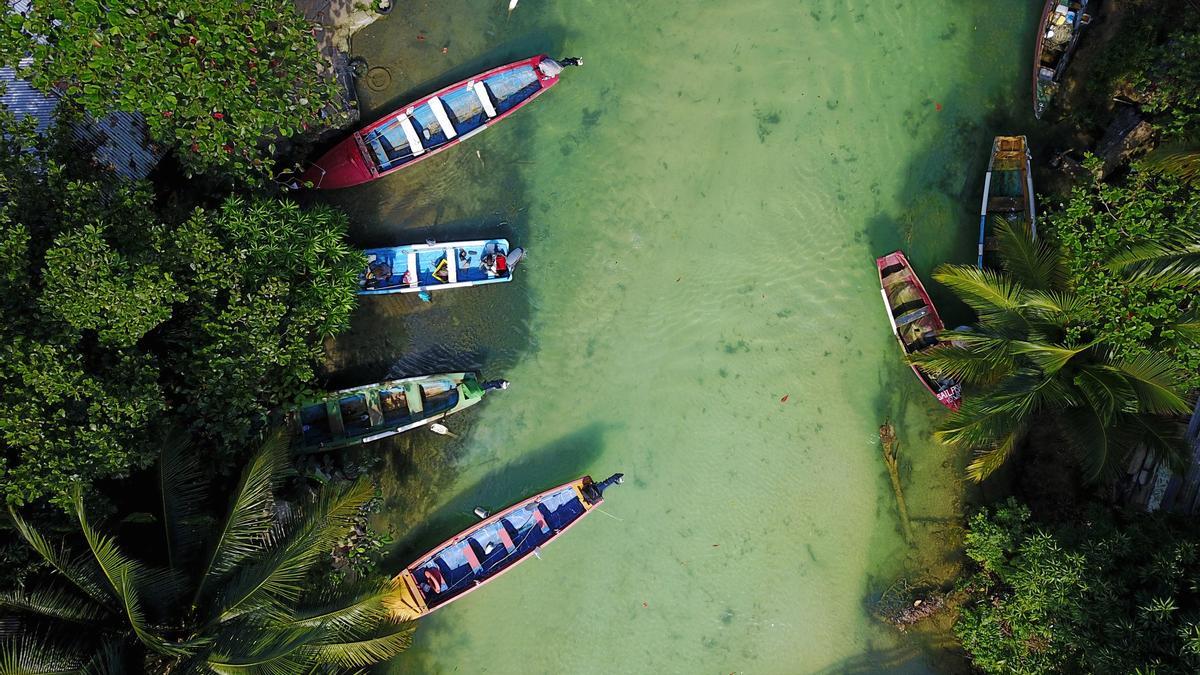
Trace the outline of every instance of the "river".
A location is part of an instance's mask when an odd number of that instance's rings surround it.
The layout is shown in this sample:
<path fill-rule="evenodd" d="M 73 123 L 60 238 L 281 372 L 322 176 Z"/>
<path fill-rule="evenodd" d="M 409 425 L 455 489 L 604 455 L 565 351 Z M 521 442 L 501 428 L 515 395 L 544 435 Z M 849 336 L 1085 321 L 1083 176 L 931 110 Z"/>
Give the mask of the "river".
<path fill-rule="evenodd" d="M 505 577 L 422 621 L 413 648 L 395 663 L 395 673 L 716 673 L 929 672 L 947 668 L 933 639 L 903 639 L 870 617 L 869 602 L 896 578 L 943 581 L 955 563 L 964 499 L 960 458 L 932 441 L 931 426 L 944 414 L 903 364 L 881 306 L 873 258 L 902 247 L 925 277 L 939 262 L 973 260 L 980 182 L 994 133 L 1023 133 L 1031 121 L 1027 75 L 1037 2 L 791 0 L 576 2 L 523 1 L 510 16 L 503 1 L 411 0 L 354 37 L 353 50 L 372 67 L 359 85 L 364 121 L 475 72 L 536 53 L 586 59 L 533 104 L 470 142 L 371 185 L 320 196 L 351 212 L 354 241 L 362 246 L 504 235 L 531 251 L 512 284 L 436 294 L 430 305 L 406 295 L 363 299 L 351 330 L 329 345 L 329 384 L 344 386 L 444 369 L 476 368 L 513 386 L 447 423 L 457 440 L 421 432 L 365 450 L 384 459 L 386 505 L 378 521 L 396 532 L 394 568 L 470 523 L 474 505 L 494 510 L 577 475 L 627 474 L 599 512 Z M 900 429 L 904 484 L 917 535 L 912 547 L 903 541 L 876 433 L 886 417 Z"/>

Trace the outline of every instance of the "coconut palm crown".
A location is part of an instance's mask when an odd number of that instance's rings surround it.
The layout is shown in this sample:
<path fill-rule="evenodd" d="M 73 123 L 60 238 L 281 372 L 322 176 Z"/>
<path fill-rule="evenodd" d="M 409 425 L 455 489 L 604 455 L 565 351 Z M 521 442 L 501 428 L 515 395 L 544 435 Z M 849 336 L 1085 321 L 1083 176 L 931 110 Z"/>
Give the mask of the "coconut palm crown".
<path fill-rule="evenodd" d="M 1177 468 L 1185 459 L 1177 415 L 1190 412 L 1172 362 L 1153 353 L 1123 359 L 1087 329 L 1085 306 L 1066 286 L 1066 272 L 1058 250 L 1043 240 L 1034 240 L 1027 226 L 998 219 L 994 227 L 1002 269 L 991 270 L 959 265 L 941 265 L 932 277 L 949 288 L 978 314 L 978 322 L 969 329 L 945 332 L 943 345 L 912 356 L 910 361 L 939 376 L 949 376 L 977 386 L 980 390 L 964 399 L 961 409 L 949 416 L 936 434 L 943 443 L 975 453 L 966 473 L 973 481 L 983 480 L 1006 462 L 1029 431 L 1038 425 L 1053 424 L 1078 456 L 1086 480 L 1093 481 L 1111 474 L 1134 449 L 1142 447 Z M 1123 265 L 1145 261 L 1123 260 Z"/>
<path fill-rule="evenodd" d="M 374 492 L 369 483 L 359 482 L 344 490 L 327 489 L 307 503 L 287 509 L 275 496 L 290 468 L 286 441 L 278 436 L 270 439 L 249 463 L 233 491 L 227 518 L 215 524 L 202 513 L 207 491 L 197 460 L 181 444 L 167 443 L 160 459 L 161 503 L 165 565 L 152 566 L 130 557 L 114 538 L 103 533 L 89 521 L 78 492 L 71 510 L 83 537 L 75 551 L 64 542 L 51 542 L 18 514 L 10 511 L 17 530 L 54 571 L 46 582 L 0 597 L 9 620 L 0 623 L 0 672 L 296 673 L 345 672 L 389 659 L 410 645 L 411 625 L 392 623 L 383 602 L 390 588 L 386 582 L 331 588 L 329 583 L 316 583 L 333 547 Z"/>

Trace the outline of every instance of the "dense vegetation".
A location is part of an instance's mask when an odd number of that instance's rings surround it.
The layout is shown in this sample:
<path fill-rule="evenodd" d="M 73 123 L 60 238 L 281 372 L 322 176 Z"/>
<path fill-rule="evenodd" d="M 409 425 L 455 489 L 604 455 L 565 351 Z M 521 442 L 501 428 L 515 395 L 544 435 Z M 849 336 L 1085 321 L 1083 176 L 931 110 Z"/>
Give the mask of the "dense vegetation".
<path fill-rule="evenodd" d="M 23 538 L 45 561 L 50 571 L 33 579 L 24 589 L 0 595 L 0 605 L 10 612 L 6 629 L 12 636 L 0 649 L 20 664 L 19 672 L 202 672 L 287 673 L 342 672 L 384 661 L 407 648 L 412 627 L 391 621 L 385 603 L 390 587 L 386 581 L 329 586 L 320 583 L 331 549 L 350 528 L 374 492 L 369 482 L 356 482 L 343 489 L 326 488 L 314 498 L 284 507 L 275 502 L 291 466 L 285 439 L 275 435 L 251 460 L 232 493 L 226 517 L 214 522 L 208 515 L 213 504 L 198 458 L 180 443 L 164 445 L 159 471 L 162 495 L 155 536 L 141 531 L 135 546 L 144 551 L 149 540 L 163 543 L 147 560 L 130 555 L 127 547 L 90 522 L 78 489 L 69 507 L 79 531 L 80 548 L 49 538 L 16 514 L 12 516 Z"/>
<path fill-rule="evenodd" d="M 32 2 L 26 14 L 6 13 L 0 25 L 0 57 L 6 65 L 17 67 L 42 92 L 54 88 L 97 118 L 115 110 L 142 114 L 155 140 L 174 149 L 187 171 L 257 181 L 270 175 L 275 164 L 260 151 L 277 136 L 287 137 L 321 124 L 321 111 L 335 99 L 334 89 L 320 73 L 321 62 L 311 30 L 291 0 L 224 0 L 216 3 L 193 0 L 77 0 L 73 2 Z"/>
<path fill-rule="evenodd" d="M 1132 357 L 1155 353 L 1169 357 L 1190 387 L 1200 386 L 1200 312 L 1193 299 L 1200 282 L 1200 274 L 1190 274 L 1196 267 L 1177 257 L 1159 256 L 1160 270 L 1174 273 L 1151 275 L 1153 268 L 1137 267 L 1147 256 L 1168 250 L 1185 251 L 1200 246 L 1196 223 L 1200 223 L 1200 193 L 1193 187 L 1173 177 L 1135 166 L 1121 182 L 1105 183 L 1094 178 L 1076 187 L 1065 207 L 1050 214 L 1050 230 L 1061 241 L 1067 263 L 1067 285 L 1075 291 L 1087 313 L 1076 333 L 1092 332 L 1119 356 Z"/>
<path fill-rule="evenodd" d="M 1095 69 L 1087 74 L 1084 110 L 1092 117 L 1099 117 L 1110 104 L 1112 96 L 1119 96 L 1137 103 L 1141 111 L 1149 116 L 1154 126 L 1168 139 L 1193 135 L 1200 126 L 1200 37 L 1200 13 L 1193 0 L 1129 0 L 1121 3 L 1122 15 L 1120 29 L 1098 58 Z"/>
<path fill-rule="evenodd" d="M 361 259 L 344 241 L 346 218 L 327 207 L 305 211 L 290 202 L 264 198 L 228 198 L 217 208 L 172 213 L 158 211 L 148 184 L 115 180 L 96 173 L 60 144 L 33 137 L 30 128 L 4 116 L 0 118 L 0 189 L 6 197 L 0 215 L 0 352 L 0 478 L 7 502 L 18 504 L 49 496 L 65 504 L 71 486 L 147 466 L 155 455 L 154 442 L 169 425 L 188 428 L 227 452 L 239 452 L 264 424 L 267 409 L 295 397 L 311 379 L 323 339 L 345 327 L 354 301 L 354 281 Z"/>
<path fill-rule="evenodd" d="M 976 666 L 989 673 L 1135 673 L 1182 674 L 1200 672 L 1200 539 L 1190 523 L 1176 523 L 1164 517 L 1110 515 L 1105 509 L 1097 509 L 1083 521 L 1044 525 L 1032 522 L 1029 510 L 1013 501 L 982 512 L 972 518 L 965 551 L 978 568 L 962 583 L 969 597 L 955 630 Z"/>
<path fill-rule="evenodd" d="M 1058 248 L 1044 240 L 1034 241 L 1028 226 L 1014 226 L 1001 219 L 995 226 L 1002 269 L 981 271 L 972 266 L 942 265 L 933 277 L 949 287 L 978 314 L 978 321 L 966 329 L 945 334 L 952 343 L 916 355 L 911 359 L 930 371 L 980 386 L 941 426 L 937 437 L 952 447 L 976 453 L 967 473 L 975 480 L 984 480 L 1009 459 L 1033 427 L 1051 423 L 1073 449 L 1089 481 L 1111 475 L 1132 450 L 1143 445 L 1174 466 L 1182 465 L 1184 452 L 1177 416 L 1190 411 L 1176 362 L 1150 349 L 1135 350 L 1118 341 L 1125 336 L 1098 323 L 1096 317 L 1106 309 L 1070 286 L 1072 259 L 1064 259 Z M 1161 342 L 1185 342 L 1193 336 L 1163 332 L 1158 335 Z M 1134 273 L 1120 272 L 1122 283 L 1135 286 Z M 1147 274 L 1144 283 L 1160 283 L 1161 275 Z M 1104 264 L 1099 261 L 1082 265 L 1088 270 Z M 1170 254 L 1158 251 L 1155 261 Z"/>

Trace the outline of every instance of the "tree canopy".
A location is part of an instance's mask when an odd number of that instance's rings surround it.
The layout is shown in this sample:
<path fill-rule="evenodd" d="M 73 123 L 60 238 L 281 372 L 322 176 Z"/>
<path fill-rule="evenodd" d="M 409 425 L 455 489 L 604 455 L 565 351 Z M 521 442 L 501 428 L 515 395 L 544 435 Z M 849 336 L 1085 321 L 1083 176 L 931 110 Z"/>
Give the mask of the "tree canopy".
<path fill-rule="evenodd" d="M 1113 673 L 1196 673 L 1200 668 L 1200 545 L 1194 529 L 1155 515 L 1111 515 L 1105 510 L 1096 510 L 1083 522 L 1048 526 L 1033 522 L 1028 509 L 1012 500 L 992 510 L 984 510 L 972 517 L 965 550 L 978 568 L 962 582 L 969 598 L 954 629 L 976 666 L 988 673 Z"/>
<path fill-rule="evenodd" d="M 412 626 L 393 622 L 384 603 L 392 588 L 386 580 L 328 586 L 320 583 L 333 546 L 350 530 L 362 507 L 375 495 L 370 482 L 360 481 L 342 489 L 326 488 L 304 503 L 279 503 L 279 492 L 290 467 L 286 440 L 275 435 L 250 460 L 232 492 L 224 519 L 208 519 L 210 496 L 198 458 L 177 441 L 164 444 L 159 469 L 162 508 L 157 516 L 162 548 L 148 559 L 130 554 L 124 543 L 90 521 L 77 488 L 69 507 L 79 534 L 62 542 L 49 538 L 11 509 L 15 528 L 52 570 L 20 590 L 0 594 L 0 604 L 8 613 L 0 644 L 0 665 L 20 663 L 20 672 L 42 672 L 331 673 L 369 666 L 401 653 L 409 645 Z M 150 537 L 140 537 L 142 551 Z"/>
<path fill-rule="evenodd" d="M 303 210 L 289 201 L 229 198 L 217 209 L 197 209 L 178 217 L 159 209 L 147 183 L 110 180 L 51 138 L 36 138 L 31 126 L 0 115 L 0 356 L 0 479 L 7 502 L 20 504 L 49 495 L 68 495 L 70 484 L 123 475 L 154 460 L 154 440 L 166 425 L 184 426 L 232 453 L 245 448 L 269 409 L 299 395 L 311 380 L 323 339 L 345 327 L 354 302 L 355 279 L 362 257 L 345 244 L 346 217 L 326 206 Z"/>
<path fill-rule="evenodd" d="M 287 137 L 320 123 L 321 110 L 337 97 L 331 82 L 320 74 L 322 66 L 313 33 L 291 0 L 225 0 L 217 3 L 192 0 L 78 0 L 71 2 L 32 2 L 26 14 L 6 13 L 0 23 L 0 57 L 6 65 L 16 67 L 40 91 L 56 89 L 95 117 L 118 111 L 142 114 L 154 139 L 174 149 L 186 170 L 258 180 L 270 174 L 274 166 L 261 150 L 277 136 Z"/>

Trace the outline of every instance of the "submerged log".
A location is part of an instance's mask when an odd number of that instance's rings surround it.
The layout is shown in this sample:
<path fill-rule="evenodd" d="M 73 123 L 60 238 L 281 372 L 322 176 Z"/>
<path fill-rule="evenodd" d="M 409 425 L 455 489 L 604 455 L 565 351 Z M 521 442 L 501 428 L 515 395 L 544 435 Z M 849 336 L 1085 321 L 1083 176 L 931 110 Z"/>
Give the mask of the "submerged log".
<path fill-rule="evenodd" d="M 884 592 L 874 604 L 873 613 L 877 618 L 903 631 L 916 624 L 935 615 L 947 607 L 949 598 L 943 592 L 930 588 L 913 588 L 906 579 L 901 578 Z"/>
<path fill-rule="evenodd" d="M 882 446 L 883 459 L 888 470 L 896 500 L 904 538 L 910 545 L 913 541 L 913 535 L 909 516 L 900 481 L 898 463 L 898 441 L 895 434 L 895 430 L 890 421 L 886 421 L 878 430 Z"/>

